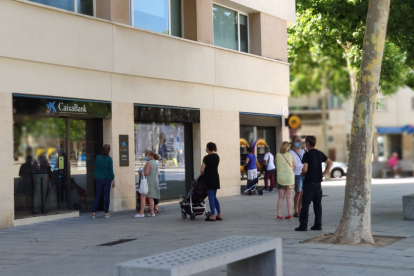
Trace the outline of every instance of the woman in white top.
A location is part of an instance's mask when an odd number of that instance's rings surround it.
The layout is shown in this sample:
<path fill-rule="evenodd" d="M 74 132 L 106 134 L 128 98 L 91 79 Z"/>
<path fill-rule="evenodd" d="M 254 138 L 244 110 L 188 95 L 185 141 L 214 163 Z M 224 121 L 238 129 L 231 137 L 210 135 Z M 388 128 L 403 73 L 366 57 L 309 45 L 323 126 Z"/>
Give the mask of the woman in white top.
<path fill-rule="evenodd" d="M 302 161 L 303 155 L 305 154 L 305 150 L 302 149 L 302 145 L 300 136 L 295 135 L 292 139 L 290 153 L 293 155 L 295 162 L 294 168 L 293 168 L 295 176 L 295 186 L 294 207 L 295 211 L 294 213 L 294 217 L 299 217 L 299 214 L 302 206 L 301 205 L 303 189 L 303 182 L 304 178 L 300 175 L 302 171 L 303 166 Z"/>
<path fill-rule="evenodd" d="M 263 164 L 264 165 L 266 166 L 265 177 L 265 187 L 263 191 L 266 192 L 272 192 L 274 188 L 275 174 L 276 168 L 274 162 L 274 156 L 270 153 L 270 149 L 267 147 L 266 146 L 265 151 L 266 153 L 264 157 Z M 268 188 L 268 182 L 270 179 L 270 188 Z"/>

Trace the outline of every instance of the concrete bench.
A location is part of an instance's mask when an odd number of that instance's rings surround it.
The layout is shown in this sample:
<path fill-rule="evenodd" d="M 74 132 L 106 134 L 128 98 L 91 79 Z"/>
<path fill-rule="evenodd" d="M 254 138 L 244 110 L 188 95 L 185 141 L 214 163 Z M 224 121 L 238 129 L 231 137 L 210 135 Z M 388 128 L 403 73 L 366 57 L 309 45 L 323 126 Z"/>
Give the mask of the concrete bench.
<path fill-rule="evenodd" d="M 414 194 L 409 194 L 411 195 L 406 195 L 402 197 L 403 205 L 403 218 L 406 220 L 414 220 Z"/>
<path fill-rule="evenodd" d="M 139 259 L 117 264 L 114 273 L 115 276 L 182 276 L 191 275 L 225 265 L 227 265 L 227 275 L 232 276 L 262 275 L 271 276 L 282 276 L 283 272 L 282 259 L 282 242 L 281 238 L 256 237 L 238 236 L 232 236 L 220 239 L 209 242 Z"/>
<path fill-rule="evenodd" d="M 388 169 L 382 169 L 381 172 L 381 178 L 388 178 L 388 175 L 392 175 L 390 176 L 394 177 L 394 173 L 393 169 L 392 169 L 386 168 Z M 404 167 L 401 171 L 400 176 L 407 177 L 413 177 L 414 175 L 414 170 L 412 169 L 404 169 Z"/>

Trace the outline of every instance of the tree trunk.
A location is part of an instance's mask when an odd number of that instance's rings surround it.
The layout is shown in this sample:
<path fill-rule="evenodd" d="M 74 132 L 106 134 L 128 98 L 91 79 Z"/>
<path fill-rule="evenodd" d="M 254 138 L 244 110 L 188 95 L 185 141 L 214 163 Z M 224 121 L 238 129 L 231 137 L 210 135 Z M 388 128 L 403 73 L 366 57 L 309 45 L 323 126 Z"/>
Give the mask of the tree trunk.
<path fill-rule="evenodd" d="M 351 89 L 352 103 L 355 104 L 355 100 L 357 91 L 357 81 L 356 72 L 354 67 L 352 67 L 351 62 L 349 58 L 347 58 L 347 69 L 349 74 L 350 82 Z"/>
<path fill-rule="evenodd" d="M 323 147 L 323 151 L 327 156 L 328 154 L 328 149 L 327 128 L 327 100 L 328 96 L 327 85 L 327 79 L 325 74 L 323 72 L 322 77 L 322 86 L 321 93 L 322 97 L 321 102 L 321 119 L 322 127 Z"/>
<path fill-rule="evenodd" d="M 373 125 L 376 102 L 376 96 L 378 92 L 381 69 L 390 4 L 390 0 L 370 0 L 366 24 L 366 30 L 363 48 L 363 53 L 358 90 L 355 103 L 351 133 L 349 165 L 345 191 L 344 205 L 342 219 L 336 231 L 329 241 L 333 243 L 342 244 L 374 244 L 374 240 L 371 232 L 371 215 L 370 211 L 371 203 L 371 162 L 373 131 Z"/>

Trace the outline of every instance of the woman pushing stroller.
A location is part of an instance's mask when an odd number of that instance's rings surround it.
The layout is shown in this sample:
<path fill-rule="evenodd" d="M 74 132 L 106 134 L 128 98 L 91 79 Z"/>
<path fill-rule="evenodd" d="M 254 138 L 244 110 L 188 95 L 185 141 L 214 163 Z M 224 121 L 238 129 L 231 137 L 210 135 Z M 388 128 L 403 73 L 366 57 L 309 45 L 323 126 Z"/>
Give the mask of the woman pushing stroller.
<path fill-rule="evenodd" d="M 211 211 L 211 215 L 204 220 L 209 221 L 223 220 L 221 213 L 220 205 L 218 200 L 216 196 L 217 192 L 217 189 L 220 189 L 220 181 L 218 171 L 218 167 L 220 159 L 217 153 L 217 147 L 215 143 L 209 142 L 206 147 L 206 152 L 209 154 L 204 157 L 200 172 L 203 176 L 204 175 L 208 198 Z M 217 216 L 215 211 L 217 210 Z"/>

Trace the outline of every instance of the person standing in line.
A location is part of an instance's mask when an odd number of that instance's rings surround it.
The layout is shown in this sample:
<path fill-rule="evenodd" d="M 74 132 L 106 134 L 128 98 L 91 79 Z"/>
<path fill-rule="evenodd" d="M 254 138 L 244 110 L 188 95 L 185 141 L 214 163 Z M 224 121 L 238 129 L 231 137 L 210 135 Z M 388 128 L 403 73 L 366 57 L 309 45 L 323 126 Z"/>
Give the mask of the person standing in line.
<path fill-rule="evenodd" d="M 223 220 L 220 205 L 216 195 L 219 188 L 220 190 L 220 180 L 218 172 L 218 168 L 220 159 L 217 153 L 217 147 L 215 143 L 209 142 L 206 147 L 206 151 L 208 154 L 203 159 L 202 165 L 200 171 L 201 175 L 204 175 L 205 179 L 205 183 L 207 191 L 211 213 L 210 217 L 206 218 L 205 221 L 210 221 Z M 217 210 L 217 216 L 215 211 Z"/>
<path fill-rule="evenodd" d="M 274 162 L 274 157 L 270 152 L 270 151 L 269 147 L 265 147 L 265 152 L 266 152 L 264 157 L 263 164 L 264 165 L 266 169 L 265 174 L 265 187 L 263 191 L 266 192 L 272 192 L 274 187 L 274 179 L 276 168 Z M 270 179 L 270 189 L 268 189 L 268 182 Z"/>
<path fill-rule="evenodd" d="M 285 217 L 285 219 L 293 219 L 291 214 L 292 210 L 292 200 L 293 190 L 295 186 L 294 181 L 294 174 L 293 170 L 295 163 L 293 156 L 289 151 L 290 143 L 284 140 L 280 148 L 280 153 L 277 153 L 276 159 L 277 175 L 277 180 L 278 190 L 279 196 L 277 204 L 277 219 L 279 220 L 283 219 L 281 212 L 283 205 L 284 198 L 286 198 L 287 205 L 288 211 L 288 216 Z"/>
<path fill-rule="evenodd" d="M 292 138 L 291 146 L 292 146 L 289 152 L 293 155 L 295 161 L 295 165 L 293 169 L 295 176 L 295 186 L 294 207 L 295 211 L 294 213 L 294 217 L 299 217 L 299 214 L 302 206 L 301 204 L 303 189 L 303 182 L 304 178 L 301 175 L 303 166 L 302 161 L 303 157 L 305 153 L 305 150 L 301 149 L 302 145 L 300 136 L 296 135 Z"/>
<path fill-rule="evenodd" d="M 103 191 L 104 195 L 104 204 L 105 218 L 109 218 L 110 216 L 109 212 L 110 198 L 111 182 L 112 184 L 112 188 L 115 188 L 115 177 L 113 169 L 113 159 L 109 156 L 110 150 L 110 145 L 106 144 L 102 148 L 102 153 L 96 157 L 94 164 L 95 167 L 94 174 L 96 186 L 96 192 L 93 204 L 93 211 L 92 218 L 96 218 L 96 214 L 99 201 Z"/>
<path fill-rule="evenodd" d="M 305 177 L 303 186 L 302 207 L 299 219 L 300 223 L 299 227 L 295 228 L 295 231 L 307 231 L 309 208 L 311 202 L 313 202 L 313 207 L 315 215 L 315 220 L 314 224 L 311 228 L 311 230 L 322 230 L 322 206 L 321 202 L 322 198 L 322 194 L 321 183 L 324 177 L 329 173 L 332 166 L 332 161 L 327 158 L 325 154 L 315 148 L 316 144 L 316 138 L 313 136 L 307 136 L 305 140 L 308 151 L 304 155 L 302 160 L 303 166 L 302 173 L 301 175 Z M 327 165 L 325 170 L 323 173 L 321 167 L 324 161 Z"/>
<path fill-rule="evenodd" d="M 156 161 L 160 159 L 160 156 L 152 151 L 147 151 L 145 159 L 147 162 L 144 168 L 144 176 L 147 177 L 148 193 L 146 194 L 140 194 L 140 212 L 134 217 L 141 218 L 145 217 L 144 211 L 145 207 L 146 198 L 148 197 L 149 205 L 149 212 L 148 217 L 155 217 L 154 206 L 154 199 L 160 199 L 160 193 L 158 179 L 159 172 L 158 161 Z M 142 172 L 139 172 L 139 175 L 142 176 Z"/>
<path fill-rule="evenodd" d="M 253 149 L 250 147 L 248 147 L 247 150 L 248 154 L 246 157 L 245 165 L 247 166 L 247 171 L 248 185 L 252 180 L 257 178 L 257 167 L 256 162 L 257 158 L 253 153 Z"/>

